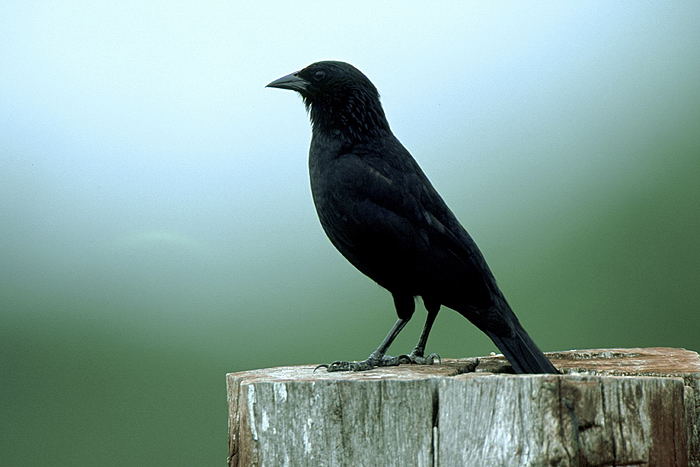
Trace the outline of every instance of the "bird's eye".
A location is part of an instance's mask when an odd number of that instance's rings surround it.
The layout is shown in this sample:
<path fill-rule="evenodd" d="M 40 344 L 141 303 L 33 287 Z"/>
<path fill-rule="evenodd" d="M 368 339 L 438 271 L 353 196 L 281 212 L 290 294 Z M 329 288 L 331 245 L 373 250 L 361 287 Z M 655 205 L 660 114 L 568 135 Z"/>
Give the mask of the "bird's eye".
<path fill-rule="evenodd" d="M 316 71 L 313 76 L 315 81 L 321 81 L 325 78 L 326 74 L 324 71 L 318 70 L 320 71 Z"/>

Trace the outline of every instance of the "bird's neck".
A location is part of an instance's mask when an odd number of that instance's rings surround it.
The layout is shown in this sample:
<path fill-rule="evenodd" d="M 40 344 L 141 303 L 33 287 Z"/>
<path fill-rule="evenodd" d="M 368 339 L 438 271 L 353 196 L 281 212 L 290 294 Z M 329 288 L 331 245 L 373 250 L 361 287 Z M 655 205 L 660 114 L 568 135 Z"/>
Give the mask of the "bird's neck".
<path fill-rule="evenodd" d="M 381 105 L 377 98 L 359 93 L 348 96 L 334 96 L 330 98 L 315 100 L 307 104 L 314 133 L 336 136 L 346 141 L 357 142 L 390 134 L 391 130 Z"/>

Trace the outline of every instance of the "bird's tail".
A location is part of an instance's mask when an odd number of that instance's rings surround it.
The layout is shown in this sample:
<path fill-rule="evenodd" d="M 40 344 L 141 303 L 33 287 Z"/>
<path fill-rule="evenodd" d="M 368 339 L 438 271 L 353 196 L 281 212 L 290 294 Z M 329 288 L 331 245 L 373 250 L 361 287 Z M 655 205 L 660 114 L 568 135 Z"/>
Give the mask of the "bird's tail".
<path fill-rule="evenodd" d="M 508 336 L 498 335 L 487 330 L 486 333 L 511 364 L 515 372 L 521 374 L 530 374 L 547 373 L 558 374 L 559 372 L 545 356 L 516 319 L 511 323 L 513 332 Z"/>

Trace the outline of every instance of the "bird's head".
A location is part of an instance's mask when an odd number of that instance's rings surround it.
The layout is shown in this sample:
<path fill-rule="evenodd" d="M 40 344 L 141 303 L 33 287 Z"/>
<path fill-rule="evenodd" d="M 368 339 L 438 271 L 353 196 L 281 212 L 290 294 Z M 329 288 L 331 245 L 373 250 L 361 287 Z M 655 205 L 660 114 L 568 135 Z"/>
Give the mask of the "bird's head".
<path fill-rule="evenodd" d="M 389 126 L 381 106 L 377 89 L 363 73 L 348 63 L 335 61 L 320 61 L 312 64 L 303 69 L 279 78 L 266 86 L 297 91 L 302 97 L 305 105 L 309 111 L 315 131 L 327 131 L 354 139 L 375 135 L 383 131 L 389 131 Z"/>

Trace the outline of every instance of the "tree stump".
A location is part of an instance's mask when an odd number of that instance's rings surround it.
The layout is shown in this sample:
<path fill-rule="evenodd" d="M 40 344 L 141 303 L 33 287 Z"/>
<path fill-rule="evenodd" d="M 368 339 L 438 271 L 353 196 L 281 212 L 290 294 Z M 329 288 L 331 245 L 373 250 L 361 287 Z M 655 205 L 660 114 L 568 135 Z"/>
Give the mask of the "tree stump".
<path fill-rule="evenodd" d="M 584 466 L 700 466 L 700 358 L 696 352 L 670 348 L 634 348 L 566 351 L 546 354 L 563 375 L 513 375 L 503 356 L 443 360 L 441 364 L 429 366 L 405 365 L 356 373 L 328 373 L 324 370 L 313 371 L 315 365 L 282 367 L 227 374 L 229 413 L 229 466 L 290 466 L 303 465 L 326 466 L 508 466 L 531 465 Z"/>

